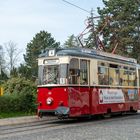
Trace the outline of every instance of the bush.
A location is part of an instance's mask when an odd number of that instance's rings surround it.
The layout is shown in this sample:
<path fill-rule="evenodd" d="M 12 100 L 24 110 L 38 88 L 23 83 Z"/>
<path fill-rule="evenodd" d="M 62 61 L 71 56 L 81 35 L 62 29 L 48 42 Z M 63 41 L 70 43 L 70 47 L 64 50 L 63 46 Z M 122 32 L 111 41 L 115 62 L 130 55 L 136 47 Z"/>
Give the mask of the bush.
<path fill-rule="evenodd" d="M 7 94 L 11 94 L 9 95 L 14 94 L 19 94 L 17 95 L 22 94 L 30 93 L 34 94 L 36 93 L 36 89 L 37 85 L 32 81 L 28 80 L 24 78 L 12 78 L 10 79 L 3 84 L 4 89 L 4 93 Z"/>
<path fill-rule="evenodd" d="M 28 113 L 35 112 L 36 108 L 36 85 L 31 81 L 27 80 L 24 78 L 13 78 L 11 79 L 10 79 L 6 82 L 3 84 L 4 90 L 4 95 L 2 96 L 0 96 L 0 111 L 1 113 L 14 112 L 24 112 Z"/>
<path fill-rule="evenodd" d="M 28 113 L 35 112 L 36 108 L 36 103 L 35 105 L 36 100 L 35 96 L 32 94 L 24 94 L 22 95 L 6 95 L 0 96 L 0 111 L 1 113 L 16 112 L 24 112 Z"/>

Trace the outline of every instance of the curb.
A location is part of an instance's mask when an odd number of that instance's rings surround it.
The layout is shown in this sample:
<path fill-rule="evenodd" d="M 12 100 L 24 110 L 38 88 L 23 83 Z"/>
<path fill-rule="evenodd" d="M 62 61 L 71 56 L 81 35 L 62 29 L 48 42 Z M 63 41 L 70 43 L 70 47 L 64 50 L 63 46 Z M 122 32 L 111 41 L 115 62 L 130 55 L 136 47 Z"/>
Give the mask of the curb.
<path fill-rule="evenodd" d="M 23 117 L 18 117 L 12 118 L 0 119 L 0 128 L 1 126 L 10 125 L 20 124 L 34 122 L 39 120 L 40 119 L 36 116 L 25 116 Z"/>

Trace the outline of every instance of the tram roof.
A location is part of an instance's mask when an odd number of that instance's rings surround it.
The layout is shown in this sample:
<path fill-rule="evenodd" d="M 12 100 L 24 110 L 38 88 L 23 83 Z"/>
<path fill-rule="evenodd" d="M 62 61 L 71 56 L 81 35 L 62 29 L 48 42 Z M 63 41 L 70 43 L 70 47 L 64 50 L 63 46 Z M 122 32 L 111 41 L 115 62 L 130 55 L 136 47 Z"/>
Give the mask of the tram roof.
<path fill-rule="evenodd" d="M 39 55 L 39 58 L 45 57 L 60 56 L 73 56 L 80 57 L 89 58 L 93 58 L 111 61 L 117 61 L 117 60 L 122 62 L 131 63 L 137 63 L 137 60 L 133 58 L 124 57 L 119 55 L 109 53 L 95 50 L 96 49 L 80 48 L 57 48 L 55 49 L 47 49 L 46 52 Z"/>

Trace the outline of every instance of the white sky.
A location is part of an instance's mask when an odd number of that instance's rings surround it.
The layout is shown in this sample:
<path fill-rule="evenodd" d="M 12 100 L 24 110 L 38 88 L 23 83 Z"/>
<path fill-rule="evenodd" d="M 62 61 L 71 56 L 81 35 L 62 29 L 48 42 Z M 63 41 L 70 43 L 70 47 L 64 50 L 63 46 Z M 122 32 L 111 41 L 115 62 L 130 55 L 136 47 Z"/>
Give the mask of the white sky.
<path fill-rule="evenodd" d="M 26 52 L 25 51 L 26 45 L 32 40 L 35 35 L 35 34 L 40 32 L 40 30 L 44 30 L 47 31 L 52 34 L 52 37 L 54 37 L 56 41 L 60 41 L 62 45 L 67 39 L 71 34 L 77 35 L 85 29 L 84 21 L 89 15 L 85 12 L 70 5 L 66 3 L 61 0 L 0 0 L 0 45 L 2 45 L 10 40 L 17 44 L 17 46 L 21 51 L 22 49 L 21 55 Z M 97 7 L 103 7 L 102 0 L 66 0 L 68 1 L 90 11 L 92 7 L 96 15 L 96 11 Z"/>

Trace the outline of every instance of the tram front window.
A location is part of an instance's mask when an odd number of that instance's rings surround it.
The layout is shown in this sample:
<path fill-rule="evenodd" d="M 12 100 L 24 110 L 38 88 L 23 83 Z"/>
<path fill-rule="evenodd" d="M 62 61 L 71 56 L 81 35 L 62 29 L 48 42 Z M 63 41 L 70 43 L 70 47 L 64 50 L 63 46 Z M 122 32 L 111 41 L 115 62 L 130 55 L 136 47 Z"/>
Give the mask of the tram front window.
<path fill-rule="evenodd" d="M 58 82 L 58 74 L 59 70 L 58 72 L 58 66 L 45 66 L 43 72 L 43 76 L 44 80 L 43 83 L 46 84 L 57 84 Z"/>
<path fill-rule="evenodd" d="M 67 65 L 63 64 L 59 65 L 51 65 L 39 66 L 39 85 L 54 84 L 66 84 L 67 70 Z"/>

